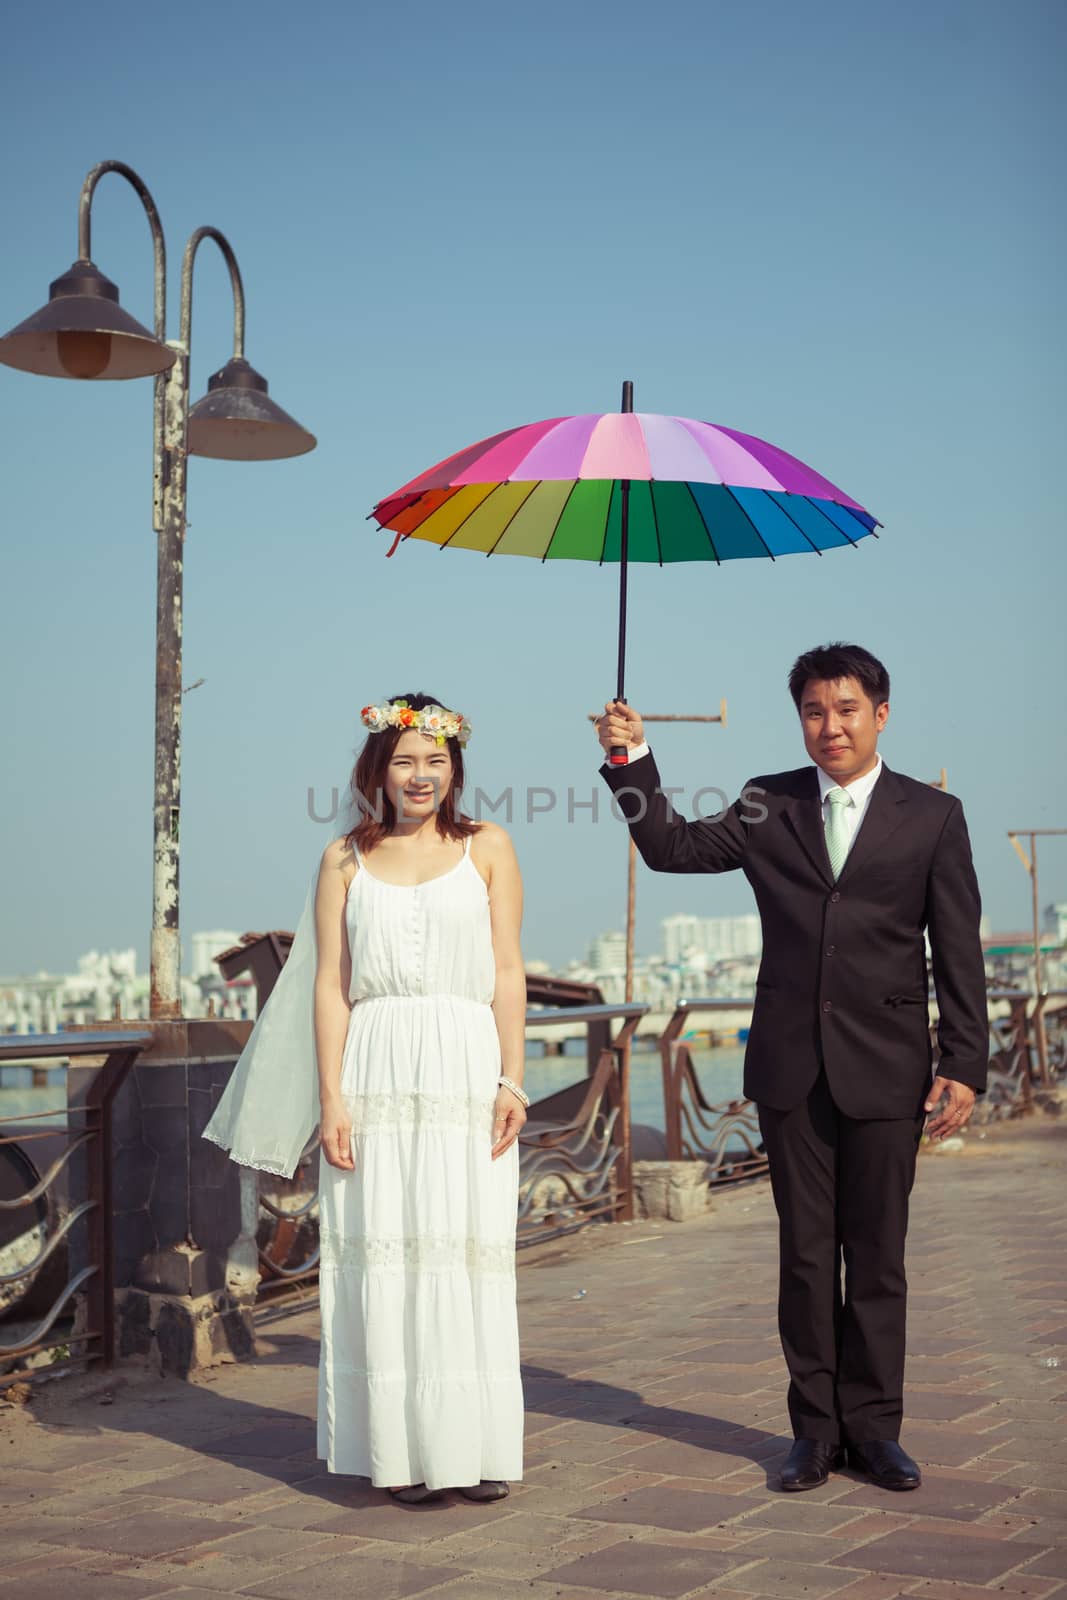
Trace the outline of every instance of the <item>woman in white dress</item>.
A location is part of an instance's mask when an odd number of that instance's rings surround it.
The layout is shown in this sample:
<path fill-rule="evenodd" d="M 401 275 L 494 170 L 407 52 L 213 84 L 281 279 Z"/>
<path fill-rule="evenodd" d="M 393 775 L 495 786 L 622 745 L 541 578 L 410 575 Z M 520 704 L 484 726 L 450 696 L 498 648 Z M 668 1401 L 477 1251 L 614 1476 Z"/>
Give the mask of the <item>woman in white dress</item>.
<path fill-rule="evenodd" d="M 362 820 L 323 852 L 315 895 L 314 1028 L 320 1103 L 321 1348 L 317 1448 L 331 1472 L 363 1475 L 404 1501 L 432 1500 L 449 1487 L 477 1500 L 501 1499 L 522 1473 L 523 1412 L 515 1296 L 515 1234 L 520 1130 L 524 1122 L 525 980 L 520 945 L 522 882 L 510 836 L 495 822 L 476 823 L 459 810 L 468 722 L 425 695 L 407 695 L 363 710 L 367 739 L 353 772 L 353 796 Z"/>

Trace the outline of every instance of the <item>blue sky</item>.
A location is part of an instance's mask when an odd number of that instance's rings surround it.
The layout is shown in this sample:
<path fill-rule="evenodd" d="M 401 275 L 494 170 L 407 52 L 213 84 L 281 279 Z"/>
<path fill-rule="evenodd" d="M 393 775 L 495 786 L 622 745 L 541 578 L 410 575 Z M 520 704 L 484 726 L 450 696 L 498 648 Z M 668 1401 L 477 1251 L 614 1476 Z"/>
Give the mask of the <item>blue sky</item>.
<path fill-rule="evenodd" d="M 828 557 L 633 572 L 627 695 L 640 710 L 730 713 L 727 729 L 666 728 L 653 738 L 665 783 L 737 790 L 748 776 L 804 761 L 784 678 L 797 652 L 832 637 L 855 637 L 887 661 L 895 690 L 882 753 L 898 769 L 932 779 L 943 765 L 966 806 L 986 908 L 999 929 L 1027 925 L 1030 886 L 1004 835 L 1009 827 L 1064 825 L 1062 436 L 1064 427 L 1062 5 L 1041 0 L 877 4 L 596 0 L 519 9 L 486 3 L 222 7 L 195 0 L 178 10 L 111 4 L 106 28 L 18 2 L 7 11 L 5 248 L 0 259 L 0 322 L 5 330 L 35 309 L 74 255 L 77 190 L 89 165 L 112 156 L 140 170 L 161 209 L 171 260 L 171 336 L 177 333 L 177 269 L 188 232 L 210 222 L 232 239 L 247 283 L 249 357 L 320 445 L 310 457 L 262 465 L 192 460 L 185 593 L 185 702 L 182 843 L 183 928 L 291 926 L 328 829 L 308 819 L 307 790 L 346 784 L 364 702 L 423 688 L 472 717 L 469 783 L 520 796 L 512 831 L 527 879 L 526 956 L 560 963 L 623 918 L 626 835 L 611 818 L 566 820 L 566 788 L 586 799 L 600 783 L 588 714 L 614 692 L 615 570 L 444 552 L 412 541 L 386 563 L 387 539 L 363 520 L 374 501 L 437 459 L 497 429 L 551 415 L 612 409 L 628 376 L 641 409 L 693 416 L 754 432 L 801 456 L 871 508 L 886 526 L 881 540 Z M 150 919 L 155 550 L 150 517 L 150 385 L 60 383 L 1 369 L 5 768 L 0 796 L 0 972 L 65 969 L 82 950 L 135 944 L 144 965 Z M 151 319 L 149 232 L 132 191 L 109 177 L 94 206 L 94 256 L 136 316 Z M 655 950 L 662 915 L 750 910 L 745 881 L 656 877 L 640 871 L 638 951 Z M 197 264 L 193 335 L 193 397 L 229 353 L 229 292 L 221 259 L 205 246 Z M 1042 850 L 1042 900 L 1067 898 L 1067 839 Z M 522 795 L 533 784 L 559 791 L 557 811 L 524 821 Z"/>

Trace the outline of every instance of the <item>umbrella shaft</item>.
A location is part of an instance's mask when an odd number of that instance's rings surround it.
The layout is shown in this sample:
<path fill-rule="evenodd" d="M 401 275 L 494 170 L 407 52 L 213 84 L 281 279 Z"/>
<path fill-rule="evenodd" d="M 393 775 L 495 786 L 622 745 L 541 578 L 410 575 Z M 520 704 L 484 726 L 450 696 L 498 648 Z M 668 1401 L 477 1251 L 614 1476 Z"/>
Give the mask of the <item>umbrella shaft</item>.
<path fill-rule="evenodd" d="M 624 687 L 627 597 L 629 503 L 630 493 L 630 480 L 621 480 L 621 531 L 620 556 L 619 636 L 617 687 L 617 698 L 622 702 L 625 698 Z"/>

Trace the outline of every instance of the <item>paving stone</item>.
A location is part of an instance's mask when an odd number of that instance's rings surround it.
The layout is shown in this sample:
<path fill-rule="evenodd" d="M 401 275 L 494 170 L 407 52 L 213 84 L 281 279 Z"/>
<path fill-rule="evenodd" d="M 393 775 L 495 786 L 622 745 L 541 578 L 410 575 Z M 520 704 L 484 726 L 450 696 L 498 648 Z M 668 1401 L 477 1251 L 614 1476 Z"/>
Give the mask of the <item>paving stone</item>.
<path fill-rule="evenodd" d="M 742 1574 L 733 1581 L 744 1584 L 746 1590 L 759 1596 L 781 1596 L 788 1600 L 795 1600 L 839 1593 L 858 1575 L 823 1565 L 816 1565 L 797 1560 L 779 1559 L 758 1562 L 755 1566 L 745 1568 Z"/>
<path fill-rule="evenodd" d="M 809 1534 L 827 1535 L 861 1520 L 861 1513 L 855 1508 L 843 1508 L 840 1502 L 829 1505 L 813 1502 L 810 1495 L 777 1495 L 744 1519 L 744 1530 L 766 1529 Z"/>
<path fill-rule="evenodd" d="M 1063 1547 L 1048 1551 L 1026 1567 L 1026 1575 L 1047 1576 L 1062 1579 L 1067 1579 L 1067 1548 Z"/>
<path fill-rule="evenodd" d="M 989 1600 L 991 1590 L 987 1587 L 941 1580 L 922 1581 L 908 1590 L 909 1596 L 918 1596 L 922 1600 Z M 1037 1577 L 1029 1578 L 1019 1574 L 1012 1574 L 996 1583 L 994 1592 L 1012 1596 L 1016 1600 L 1042 1600 L 1045 1596 L 1062 1592 L 1062 1586 L 1053 1579 Z"/>
<path fill-rule="evenodd" d="M 280 1424 L 254 1429 L 211 1440 L 211 1453 L 215 1455 L 229 1455 L 247 1457 L 287 1458 L 309 1449 L 314 1450 L 316 1439 L 315 1427 L 305 1424 Z"/>
<path fill-rule="evenodd" d="M 682 1548 L 668 1545 L 625 1541 L 548 1571 L 542 1577 L 558 1584 L 571 1583 L 596 1590 L 660 1597 L 664 1600 L 674 1600 L 713 1579 L 724 1576 L 741 1563 L 727 1553 Z"/>
<path fill-rule="evenodd" d="M 315 1469 L 289 1462 L 263 1462 L 262 1471 L 244 1461 L 241 1465 L 209 1461 L 202 1466 L 172 1477 L 156 1479 L 140 1485 L 140 1493 L 175 1499 L 223 1504 L 248 1494 L 253 1494 L 274 1483 L 290 1483 L 311 1478 Z"/>
<path fill-rule="evenodd" d="M 499 1519 L 503 1508 L 499 1505 L 481 1505 L 456 1499 L 409 1506 L 382 1499 L 378 1490 L 376 1502 L 332 1513 L 303 1525 L 305 1531 L 332 1534 L 349 1534 L 356 1537 L 422 1545 L 450 1534 Z"/>
<path fill-rule="evenodd" d="M 31 1574 L 19 1577 L 10 1587 L 13 1600 L 57 1600 L 57 1593 L 64 1592 L 75 1600 L 144 1600 L 164 1593 L 174 1586 L 162 1582 L 147 1580 L 110 1573 L 94 1574 L 67 1567 L 59 1577 L 50 1573 Z"/>
<path fill-rule="evenodd" d="M 1014 1501 L 1017 1491 L 1010 1487 L 981 1484 L 968 1479 L 926 1473 L 919 1489 L 909 1492 L 906 1500 L 908 1512 L 964 1520 L 973 1520 L 995 1508 Z M 865 1484 L 842 1498 L 837 1504 L 843 1507 L 869 1507 L 885 1509 L 887 1493 L 872 1484 Z"/>
<path fill-rule="evenodd" d="M 976 1538 L 959 1533 L 941 1535 L 919 1534 L 903 1529 L 834 1558 L 830 1564 L 919 1577 L 937 1577 L 988 1584 L 1039 1552 L 1034 1547 L 1016 1542 Z"/>
<path fill-rule="evenodd" d="M 155 1513 L 142 1513 L 101 1524 L 88 1525 L 74 1529 L 57 1529 L 54 1533 L 44 1524 L 36 1531 L 42 1542 L 87 1549 L 134 1555 L 151 1556 L 167 1553 L 221 1538 L 224 1534 L 242 1531 L 240 1524 L 201 1517 L 186 1517 Z"/>
<path fill-rule="evenodd" d="M 694 1531 L 717 1526 L 757 1508 L 758 1502 L 738 1497 L 681 1490 L 669 1485 L 638 1489 L 626 1495 L 577 1510 L 573 1515 L 587 1520 L 638 1524 L 678 1530 Z"/>
<path fill-rule="evenodd" d="M 678 1476 L 713 1479 L 731 1474 L 750 1464 L 752 1459 L 747 1447 L 743 1452 L 723 1449 L 721 1439 L 709 1441 L 707 1446 L 679 1439 L 647 1443 L 636 1448 L 626 1456 L 617 1458 L 617 1462 L 645 1471 L 656 1472 Z M 784 1455 L 784 1446 L 779 1449 Z"/>
<path fill-rule="evenodd" d="M 252 1584 L 245 1593 L 266 1600 L 308 1600 L 309 1588 L 317 1600 L 353 1600 L 356 1595 L 375 1600 L 407 1600 L 408 1596 L 418 1595 L 456 1576 L 454 1571 L 444 1567 L 418 1566 L 410 1563 L 388 1562 L 361 1554 L 356 1566 L 353 1556 L 347 1555 L 315 1565 L 312 1573 L 303 1572 Z"/>

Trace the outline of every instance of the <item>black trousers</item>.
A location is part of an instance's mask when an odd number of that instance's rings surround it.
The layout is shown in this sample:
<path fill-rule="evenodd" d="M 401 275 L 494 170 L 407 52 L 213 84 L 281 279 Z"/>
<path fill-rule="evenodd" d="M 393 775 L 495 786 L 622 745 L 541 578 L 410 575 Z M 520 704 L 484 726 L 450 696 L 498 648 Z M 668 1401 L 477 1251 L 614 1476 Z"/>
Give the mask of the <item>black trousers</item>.
<path fill-rule="evenodd" d="M 845 1116 L 836 1106 L 823 1072 L 805 1101 L 787 1113 L 759 1106 L 759 1118 L 780 1226 L 779 1330 L 790 1377 L 788 1407 L 795 1436 L 829 1442 L 898 1439 L 902 1418 L 906 1307 L 905 1248 L 909 1198 L 924 1118 L 920 1107 L 912 1119 L 858 1120 Z"/>

